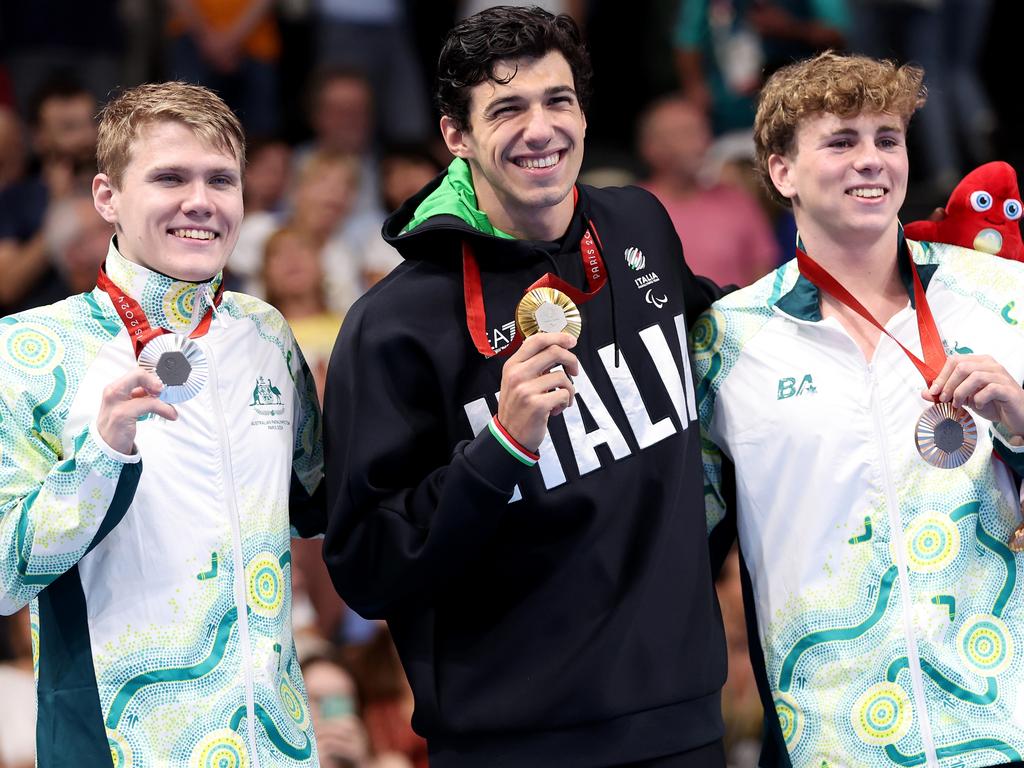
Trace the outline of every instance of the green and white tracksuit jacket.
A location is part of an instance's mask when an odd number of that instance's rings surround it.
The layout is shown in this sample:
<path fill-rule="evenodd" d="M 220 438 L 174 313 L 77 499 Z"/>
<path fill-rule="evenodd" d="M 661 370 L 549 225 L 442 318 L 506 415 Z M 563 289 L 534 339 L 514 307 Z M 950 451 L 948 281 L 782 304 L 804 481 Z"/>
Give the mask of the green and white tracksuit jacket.
<path fill-rule="evenodd" d="M 901 349 L 883 334 L 870 363 L 836 319 L 821 319 L 818 290 L 799 274 L 795 259 L 753 285 L 719 300 L 696 324 L 691 335 L 701 381 L 698 401 L 705 446 L 706 494 L 709 532 L 735 522 L 750 587 L 747 597 L 754 664 L 771 717 L 764 765 L 823 766 L 934 766 L 969 768 L 1021 760 L 1024 755 L 1024 558 L 1005 545 L 1021 518 L 1018 488 L 1011 468 L 1024 469 L 1022 449 L 1011 448 L 990 422 L 976 416 L 979 443 L 968 462 L 955 470 L 932 467 L 919 456 L 915 441 L 915 424 L 926 407 L 923 378 Z M 953 246 L 908 242 L 947 353 L 992 355 L 1018 381 L 1024 381 L 1024 265 Z M 887 329 L 920 358 L 921 348 L 914 307 L 909 304 L 889 320 Z M 732 490 L 725 455 L 735 468 L 735 505 L 726 509 Z M 909 263 L 901 256 L 901 274 L 911 296 Z"/>
<path fill-rule="evenodd" d="M 106 292 L 98 290 L 0 320 L 0 612 L 11 613 L 31 602 L 38 691 L 37 749 L 39 766 L 201 766 L 207 768 L 314 766 L 318 763 L 306 695 L 295 656 L 290 623 L 290 532 L 313 535 L 323 531 L 324 513 L 312 499 L 322 477 L 320 422 L 313 380 L 281 315 L 267 304 L 244 295 L 225 292 L 206 334 L 195 339 L 208 361 L 208 380 L 199 395 L 177 406 L 177 421 L 148 417 L 139 422 L 134 455 L 118 454 L 99 437 L 95 421 L 104 387 L 136 365 L 132 343 Z M 219 279 L 203 284 L 179 282 L 127 262 L 112 243 L 106 263 L 110 279 L 140 303 L 152 325 L 188 333 L 207 312 Z"/>

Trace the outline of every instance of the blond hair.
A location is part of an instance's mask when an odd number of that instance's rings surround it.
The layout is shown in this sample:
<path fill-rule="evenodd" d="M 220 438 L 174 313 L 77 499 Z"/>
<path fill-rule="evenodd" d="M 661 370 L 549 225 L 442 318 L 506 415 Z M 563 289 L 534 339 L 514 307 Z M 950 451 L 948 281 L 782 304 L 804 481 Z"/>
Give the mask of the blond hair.
<path fill-rule="evenodd" d="M 766 82 L 761 91 L 754 127 L 757 171 L 773 199 L 789 207 L 790 201 L 779 194 L 768 174 L 768 160 L 772 154 L 785 155 L 795 150 L 795 137 L 800 121 L 808 117 L 827 113 L 843 118 L 856 116 L 863 112 L 891 114 L 901 119 L 905 129 L 914 112 L 925 103 L 927 91 L 923 83 L 924 72 L 922 68 L 858 55 L 842 55 L 827 51 L 812 58 L 803 60 L 779 69 Z"/>
<path fill-rule="evenodd" d="M 243 170 L 245 163 L 245 135 L 237 117 L 219 96 L 207 88 L 182 82 L 169 82 L 144 84 L 125 91 L 109 102 L 100 112 L 97 149 L 97 164 L 99 172 L 106 174 L 114 187 L 119 187 L 125 170 L 131 159 L 131 147 L 144 126 L 159 122 L 180 122 L 188 127 L 205 143 L 235 157 Z"/>

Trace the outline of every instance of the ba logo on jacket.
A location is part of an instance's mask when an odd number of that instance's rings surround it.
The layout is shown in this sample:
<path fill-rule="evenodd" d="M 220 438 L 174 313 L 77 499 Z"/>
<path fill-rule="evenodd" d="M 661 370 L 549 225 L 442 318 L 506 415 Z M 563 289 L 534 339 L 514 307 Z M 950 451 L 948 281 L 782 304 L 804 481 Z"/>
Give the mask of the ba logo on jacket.
<path fill-rule="evenodd" d="M 788 377 L 780 378 L 778 382 L 778 392 L 777 399 L 780 400 L 803 395 L 816 393 L 817 389 L 815 385 L 811 374 L 804 374 L 798 385 L 796 377 Z"/>

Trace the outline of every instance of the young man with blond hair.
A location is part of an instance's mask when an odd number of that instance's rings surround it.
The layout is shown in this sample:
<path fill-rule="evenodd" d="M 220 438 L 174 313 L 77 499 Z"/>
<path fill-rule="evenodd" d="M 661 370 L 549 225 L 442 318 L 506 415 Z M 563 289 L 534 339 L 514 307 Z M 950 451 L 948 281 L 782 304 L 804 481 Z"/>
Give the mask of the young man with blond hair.
<path fill-rule="evenodd" d="M 1012 309 L 1024 290 L 1022 265 L 956 247 L 905 240 L 897 217 L 909 176 L 905 134 L 912 115 L 926 100 L 920 68 L 827 53 L 782 69 L 769 80 L 761 95 L 755 128 L 759 168 L 778 199 L 793 208 L 799 231 L 795 259 L 751 286 L 716 303 L 691 332 L 701 376 L 700 418 L 708 440 L 705 461 L 709 531 L 737 524 L 746 582 L 752 653 L 769 719 L 763 766 L 992 766 L 1021 761 L 1024 750 L 1024 677 L 1021 568 L 1014 532 L 1021 515 L 1017 480 L 1024 465 L 1024 390 L 1024 334 Z M 727 505 L 727 465 L 735 466 L 735 504 Z"/>
<path fill-rule="evenodd" d="M 290 630 L 290 528 L 309 536 L 323 531 L 323 512 L 314 499 L 322 474 L 320 426 L 312 378 L 280 313 L 259 300 L 223 291 L 221 271 L 236 241 L 242 215 L 243 133 L 234 115 L 212 91 L 181 83 L 138 86 L 114 99 L 102 111 L 93 195 L 97 211 L 115 230 L 95 290 L 0 321 L 0 610 L 8 614 L 30 603 L 38 670 L 37 750 L 39 766 L 127 765 L 317 765 L 315 744 Z"/>

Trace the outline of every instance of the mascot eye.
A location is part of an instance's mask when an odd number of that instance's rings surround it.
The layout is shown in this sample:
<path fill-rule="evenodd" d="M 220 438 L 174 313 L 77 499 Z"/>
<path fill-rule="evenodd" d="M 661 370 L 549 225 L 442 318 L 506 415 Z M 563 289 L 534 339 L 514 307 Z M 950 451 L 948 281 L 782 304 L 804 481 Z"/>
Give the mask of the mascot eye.
<path fill-rule="evenodd" d="M 1012 220 L 1016 220 L 1020 218 L 1022 214 L 1022 205 L 1020 201 L 1015 199 L 1007 199 L 1003 205 L 1003 212 L 1007 219 Z"/>
<path fill-rule="evenodd" d="M 980 190 L 973 192 L 970 196 L 970 202 L 975 211 L 981 212 L 988 211 L 991 207 L 993 202 L 992 197 L 989 193 Z"/>

